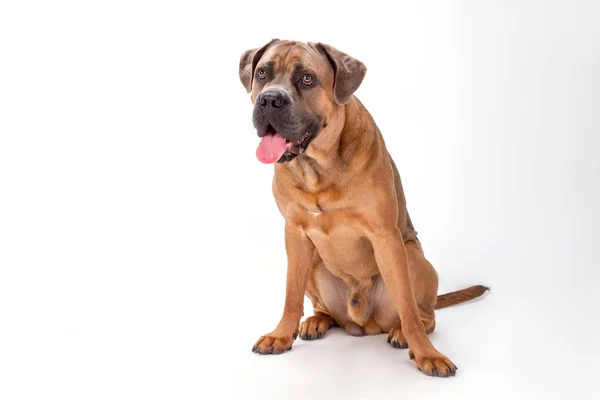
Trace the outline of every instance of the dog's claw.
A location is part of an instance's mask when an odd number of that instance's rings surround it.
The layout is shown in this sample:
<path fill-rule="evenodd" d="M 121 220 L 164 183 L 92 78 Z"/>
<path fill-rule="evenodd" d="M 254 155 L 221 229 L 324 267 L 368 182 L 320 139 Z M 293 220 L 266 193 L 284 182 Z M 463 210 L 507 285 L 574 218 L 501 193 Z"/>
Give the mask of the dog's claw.
<path fill-rule="evenodd" d="M 418 369 L 428 376 L 437 377 L 447 377 L 454 376 L 456 372 L 456 367 L 448 358 L 439 353 L 423 355 L 416 359 L 413 351 L 409 350 L 409 358 L 414 361 Z"/>
<path fill-rule="evenodd" d="M 328 315 L 318 312 L 316 312 L 314 316 L 309 317 L 304 321 L 301 324 L 299 328 L 299 337 L 303 340 L 309 341 L 319 339 L 323 337 L 326 333 L 334 324 L 333 319 Z"/>
<path fill-rule="evenodd" d="M 391 344 L 394 348 L 403 349 L 407 348 L 407 346 L 400 342 L 396 341 L 392 341 Z"/>
<path fill-rule="evenodd" d="M 260 355 L 281 354 L 288 350 L 292 347 L 293 343 L 293 332 L 288 334 L 289 336 L 270 335 L 263 336 L 256 342 L 252 348 L 253 353 L 260 354 Z"/>
<path fill-rule="evenodd" d="M 408 344 L 400 328 L 393 328 L 389 331 L 388 336 L 388 343 L 395 348 L 402 349 L 408 348 Z"/>

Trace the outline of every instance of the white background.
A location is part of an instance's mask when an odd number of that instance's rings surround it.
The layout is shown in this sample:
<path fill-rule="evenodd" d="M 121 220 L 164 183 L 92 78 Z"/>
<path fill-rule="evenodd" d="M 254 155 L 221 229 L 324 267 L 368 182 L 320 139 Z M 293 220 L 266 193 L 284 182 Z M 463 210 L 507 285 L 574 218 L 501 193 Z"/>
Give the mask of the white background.
<path fill-rule="evenodd" d="M 24 399 L 482 399 L 591 398 L 598 395 L 599 278 L 600 168 L 600 4 L 596 1 L 402 1 L 386 6 L 377 2 L 213 2 L 138 1 L 56 2 L 4 1 L 0 6 L 0 399 Z M 273 37 L 326 42 L 364 61 L 369 71 L 357 94 L 376 119 L 403 178 L 410 212 L 427 254 L 439 273 L 441 292 L 481 283 L 493 289 L 480 300 L 438 312 L 438 325 L 431 341 L 460 367 L 456 378 L 434 379 L 419 373 L 404 351 L 391 348 L 382 336 L 352 338 L 335 329 L 319 342 L 297 341 L 292 351 L 281 356 L 258 356 L 249 352 L 256 339 L 274 328 L 282 311 L 286 262 L 283 244 L 283 223 L 270 193 L 272 167 L 259 164 L 254 155 L 258 141 L 251 124 L 251 103 L 237 76 L 239 56 L 245 49 L 261 46 Z"/>

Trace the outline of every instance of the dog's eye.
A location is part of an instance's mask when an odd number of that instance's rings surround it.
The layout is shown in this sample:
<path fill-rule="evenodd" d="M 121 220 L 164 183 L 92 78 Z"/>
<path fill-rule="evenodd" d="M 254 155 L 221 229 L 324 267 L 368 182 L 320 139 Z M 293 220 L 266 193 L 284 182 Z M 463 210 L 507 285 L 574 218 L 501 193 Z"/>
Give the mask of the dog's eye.
<path fill-rule="evenodd" d="M 258 72 L 258 78 L 261 79 L 261 80 L 266 78 L 266 71 L 263 69 L 259 69 Z"/>
<path fill-rule="evenodd" d="M 307 86 L 310 86 L 313 82 L 313 77 L 309 74 L 304 74 L 302 78 L 302 83 Z"/>

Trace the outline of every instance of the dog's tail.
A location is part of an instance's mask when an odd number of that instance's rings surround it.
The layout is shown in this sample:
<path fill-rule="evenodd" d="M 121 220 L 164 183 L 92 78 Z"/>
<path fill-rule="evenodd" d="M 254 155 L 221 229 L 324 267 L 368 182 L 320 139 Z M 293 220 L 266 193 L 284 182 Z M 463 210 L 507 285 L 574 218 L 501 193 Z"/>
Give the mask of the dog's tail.
<path fill-rule="evenodd" d="M 436 303 L 434 309 L 439 309 L 451 306 L 468 301 L 472 300 L 480 296 L 488 290 L 491 290 L 487 287 L 482 285 L 471 286 L 471 287 L 441 295 L 438 295 Z"/>

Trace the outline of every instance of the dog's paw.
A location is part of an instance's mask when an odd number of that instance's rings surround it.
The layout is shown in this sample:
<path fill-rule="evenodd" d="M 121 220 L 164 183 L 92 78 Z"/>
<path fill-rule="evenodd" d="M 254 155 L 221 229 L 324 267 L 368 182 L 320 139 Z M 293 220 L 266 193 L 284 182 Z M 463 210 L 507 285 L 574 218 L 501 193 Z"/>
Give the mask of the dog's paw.
<path fill-rule="evenodd" d="M 270 354 L 280 354 L 285 352 L 291 350 L 293 343 L 297 336 L 297 332 L 295 332 L 291 335 L 287 336 L 283 335 L 279 335 L 272 332 L 273 333 L 263 336 L 262 335 L 252 348 L 252 352 L 263 355 Z"/>
<path fill-rule="evenodd" d="M 403 349 L 408 348 L 408 343 L 401 329 L 402 328 L 392 328 L 389 333 L 388 336 L 387 341 L 392 347 L 397 348 Z"/>
<path fill-rule="evenodd" d="M 409 356 L 417 365 L 418 369 L 427 375 L 431 376 L 444 377 L 454 376 L 458 368 L 446 357 L 442 354 L 436 351 L 431 354 L 426 354 L 417 356 L 409 349 Z"/>
<path fill-rule="evenodd" d="M 334 324 L 334 320 L 329 315 L 318 312 L 315 315 L 308 318 L 303 322 L 300 327 L 300 331 L 299 335 L 301 339 L 306 340 L 311 340 L 320 339 Z"/>

